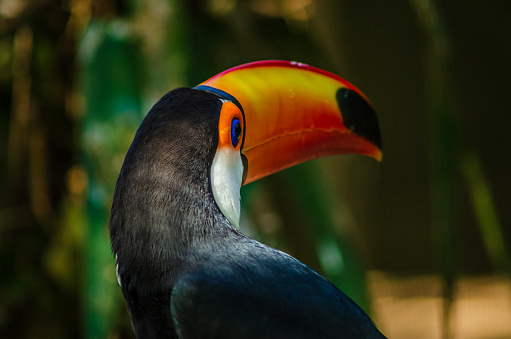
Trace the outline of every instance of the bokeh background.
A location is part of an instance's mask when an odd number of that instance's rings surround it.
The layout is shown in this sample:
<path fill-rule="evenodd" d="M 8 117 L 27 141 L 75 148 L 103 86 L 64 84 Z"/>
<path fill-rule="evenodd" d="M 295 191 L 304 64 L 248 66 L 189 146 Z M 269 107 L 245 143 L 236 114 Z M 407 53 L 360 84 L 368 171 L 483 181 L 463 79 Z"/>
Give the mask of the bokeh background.
<path fill-rule="evenodd" d="M 380 118 L 384 149 L 383 163 L 359 156 L 332 157 L 304 164 L 243 187 L 243 232 L 298 257 L 334 282 L 369 312 L 380 329 L 390 338 L 511 338 L 511 239 L 510 156 L 511 2 L 504 0 L 394 0 L 388 1 L 302 0 L 0 0 L 0 254 L 0 338 L 134 338 L 118 284 L 108 238 L 109 209 L 117 175 L 135 130 L 150 106 L 167 91 L 180 86 L 194 86 L 224 69 L 255 60 L 282 59 L 304 62 L 341 75 L 361 89 L 370 98 Z"/>

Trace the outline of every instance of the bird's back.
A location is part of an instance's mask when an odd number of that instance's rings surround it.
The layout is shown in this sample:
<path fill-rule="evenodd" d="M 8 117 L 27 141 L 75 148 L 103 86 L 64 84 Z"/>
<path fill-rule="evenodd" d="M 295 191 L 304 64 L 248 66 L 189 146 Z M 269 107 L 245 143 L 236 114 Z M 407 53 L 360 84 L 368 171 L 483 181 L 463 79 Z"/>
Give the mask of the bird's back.
<path fill-rule="evenodd" d="M 302 263 L 288 255 L 233 232 L 232 236 L 216 241 L 214 250 L 210 244 L 199 245 L 188 254 L 189 267 L 176 277 L 174 285 L 167 291 L 155 293 L 137 301 L 137 314 L 131 311 L 138 338 L 172 338 L 178 336 L 182 338 L 383 338 L 366 314 L 350 299 L 332 284 Z"/>

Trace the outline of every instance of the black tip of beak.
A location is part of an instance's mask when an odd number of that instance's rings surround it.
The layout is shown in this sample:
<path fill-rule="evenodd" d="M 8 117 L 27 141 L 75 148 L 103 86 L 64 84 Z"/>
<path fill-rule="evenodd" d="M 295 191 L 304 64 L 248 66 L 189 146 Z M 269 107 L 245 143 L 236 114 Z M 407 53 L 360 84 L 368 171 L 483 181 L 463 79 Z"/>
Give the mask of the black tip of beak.
<path fill-rule="evenodd" d="M 344 125 L 354 133 L 359 136 L 364 137 L 375 145 L 381 150 L 382 148 L 382 144 L 377 115 L 368 102 L 355 91 L 345 88 L 340 88 L 336 94 L 336 99 L 343 118 Z"/>

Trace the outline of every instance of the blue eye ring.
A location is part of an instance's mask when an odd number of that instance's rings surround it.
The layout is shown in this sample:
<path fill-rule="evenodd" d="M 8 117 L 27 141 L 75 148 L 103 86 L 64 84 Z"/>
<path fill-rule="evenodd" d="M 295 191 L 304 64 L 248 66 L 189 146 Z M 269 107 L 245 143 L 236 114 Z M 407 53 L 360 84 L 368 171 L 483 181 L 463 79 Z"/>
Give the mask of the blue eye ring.
<path fill-rule="evenodd" d="M 233 119 L 231 123 L 231 140 L 233 147 L 237 147 L 237 146 L 239 143 L 241 137 L 242 131 L 241 123 L 240 122 L 237 118 L 233 118 Z"/>

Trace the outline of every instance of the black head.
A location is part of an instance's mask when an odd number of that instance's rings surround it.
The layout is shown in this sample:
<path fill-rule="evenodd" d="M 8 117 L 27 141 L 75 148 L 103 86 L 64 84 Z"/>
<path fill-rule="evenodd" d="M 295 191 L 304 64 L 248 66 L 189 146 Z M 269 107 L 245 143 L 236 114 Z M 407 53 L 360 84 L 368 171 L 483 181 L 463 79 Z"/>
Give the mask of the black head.
<path fill-rule="evenodd" d="M 189 232 L 202 232 L 198 229 L 207 225 L 196 225 L 192 227 L 182 225 L 186 220 L 200 219 L 207 223 L 214 215 L 211 211 L 217 208 L 212 197 L 210 179 L 211 164 L 218 144 L 218 121 L 222 103 L 216 95 L 203 91 L 185 88 L 181 88 L 169 92 L 154 105 L 143 121 L 137 132 L 123 164 L 116 186 L 111 214 L 110 227 L 112 249 L 117 258 L 118 270 L 123 286 L 133 280 L 150 279 L 162 278 L 161 274 L 172 270 L 177 263 L 169 258 L 174 257 L 187 243 L 181 239 L 187 238 Z"/>

